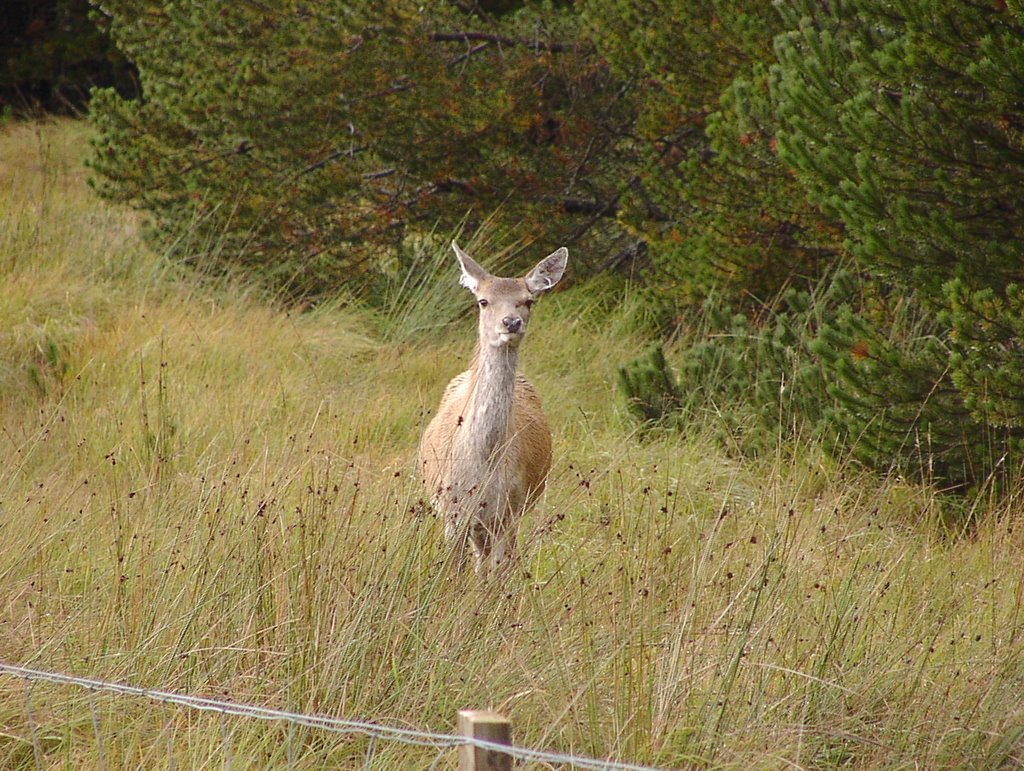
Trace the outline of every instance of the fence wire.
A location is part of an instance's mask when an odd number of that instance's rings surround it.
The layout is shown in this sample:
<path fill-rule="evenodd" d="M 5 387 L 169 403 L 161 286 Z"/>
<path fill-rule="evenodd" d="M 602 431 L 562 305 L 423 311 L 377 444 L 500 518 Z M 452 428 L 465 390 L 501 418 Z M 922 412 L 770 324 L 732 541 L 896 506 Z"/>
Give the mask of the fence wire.
<path fill-rule="evenodd" d="M 102 764 L 103 758 L 98 717 L 93 700 L 95 692 L 106 692 L 124 696 L 140 698 L 200 711 L 220 713 L 222 719 L 228 716 L 290 723 L 289 736 L 296 726 L 344 734 L 362 734 L 370 739 L 367 751 L 366 768 L 370 768 L 370 762 L 377 741 L 395 742 L 432 748 L 439 752 L 432 767 L 437 767 L 445 751 L 465 745 L 469 745 L 506 754 L 519 761 L 543 763 L 593 771 L 661 771 L 653 767 L 593 758 L 567 753 L 558 753 L 490 742 L 476 738 L 404 728 L 364 721 L 278 710 L 256 705 L 218 700 L 156 689 L 152 689 L 34 669 L 0 662 L 0 673 L 26 682 L 25 704 L 37 767 L 42 767 L 41 749 L 36 732 L 31 699 L 32 683 L 39 682 L 89 689 L 93 726 Z M 293 758 L 289 747 L 289 768 Z"/>

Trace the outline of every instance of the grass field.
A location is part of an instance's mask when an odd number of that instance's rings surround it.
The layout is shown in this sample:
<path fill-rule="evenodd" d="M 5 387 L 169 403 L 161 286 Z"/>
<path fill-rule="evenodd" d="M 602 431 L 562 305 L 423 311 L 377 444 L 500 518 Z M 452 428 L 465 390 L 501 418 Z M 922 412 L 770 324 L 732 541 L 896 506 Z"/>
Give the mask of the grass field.
<path fill-rule="evenodd" d="M 503 585 L 484 587 L 446 571 L 439 524 L 423 504 L 414 461 L 418 437 L 446 382 L 468 362 L 474 331 L 453 262 L 442 269 L 443 284 L 397 293 L 394 308 L 377 313 L 341 303 L 302 312 L 270 307 L 239 283 L 199 281 L 142 245 L 137 217 L 97 201 L 85 183 L 86 129 L 77 123 L 7 125 L 0 143 L 0 662 L 301 711 L 451 733 L 458 708 L 494 708 L 511 717 L 517 744 L 673 768 L 1004 768 L 1024 764 L 1024 518 L 1015 499 L 980 512 L 978 527 L 959 535 L 939 526 L 941 501 L 927 490 L 864 474 L 812 445 L 795 443 L 757 460 L 732 459 L 711 440 L 712 427 L 638 437 L 617 392 L 616 370 L 650 342 L 638 301 L 585 286 L 546 297 L 537 307 L 522 358 L 554 426 L 555 460 L 547 495 L 522 524 L 520 569 Z M 140 700 L 0 677 L 0 768 L 212 768 L 340 768 L 363 767 L 368 740 L 265 723 L 213 716 Z M 370 756 L 373 769 L 427 768 L 437 752 L 407 744 L 377 743 Z M 453 750 L 438 765 L 455 767 Z"/>

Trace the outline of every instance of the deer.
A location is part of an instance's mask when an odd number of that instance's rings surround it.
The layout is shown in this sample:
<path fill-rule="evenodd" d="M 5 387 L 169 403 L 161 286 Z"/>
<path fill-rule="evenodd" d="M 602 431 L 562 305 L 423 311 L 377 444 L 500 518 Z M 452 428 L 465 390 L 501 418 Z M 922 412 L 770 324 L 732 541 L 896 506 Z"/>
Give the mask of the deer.
<path fill-rule="evenodd" d="M 443 519 L 445 540 L 460 571 L 467 561 L 467 544 L 472 546 L 476 574 L 484 581 L 503 572 L 514 554 L 518 523 L 544 490 L 551 464 L 552 446 L 550 429 L 535 388 L 517 370 L 520 346 L 525 336 L 535 300 L 556 285 L 564 274 L 569 251 L 563 246 L 539 262 L 524 278 L 493 277 L 453 241 L 452 247 L 461 269 L 459 283 L 473 294 L 479 309 L 477 346 L 469 369 L 455 376 L 446 387 L 438 409 L 423 433 L 418 458 L 433 510 Z"/>

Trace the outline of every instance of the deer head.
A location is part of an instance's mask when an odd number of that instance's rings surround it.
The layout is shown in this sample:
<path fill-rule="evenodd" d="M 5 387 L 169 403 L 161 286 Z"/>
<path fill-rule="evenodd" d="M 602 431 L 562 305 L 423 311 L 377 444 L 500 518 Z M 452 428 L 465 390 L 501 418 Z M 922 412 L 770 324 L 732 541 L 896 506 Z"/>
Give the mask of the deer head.
<path fill-rule="evenodd" d="M 569 252 L 563 246 L 543 259 L 524 278 L 504 278 L 491 275 L 469 256 L 453 240 L 452 245 L 461 267 L 460 284 L 470 290 L 476 299 L 479 309 L 479 337 L 481 346 L 516 348 L 525 334 L 530 316 L 530 309 L 537 297 L 553 287 L 563 277 Z"/>

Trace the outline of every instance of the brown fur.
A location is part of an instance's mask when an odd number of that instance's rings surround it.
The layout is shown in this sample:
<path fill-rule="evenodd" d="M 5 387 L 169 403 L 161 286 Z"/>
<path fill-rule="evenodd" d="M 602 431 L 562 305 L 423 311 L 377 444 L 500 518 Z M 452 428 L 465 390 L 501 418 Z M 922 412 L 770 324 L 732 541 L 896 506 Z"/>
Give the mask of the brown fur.
<path fill-rule="evenodd" d="M 551 434 L 534 386 L 516 372 L 519 345 L 529 320 L 529 308 L 536 296 L 550 287 L 561 277 L 567 255 L 561 249 L 539 264 L 525 279 L 493 278 L 456 247 L 463 270 L 463 283 L 473 291 L 481 305 L 478 348 L 470 369 L 454 377 L 446 388 L 436 415 L 428 424 L 420 446 L 420 469 L 434 508 L 443 517 L 446 537 L 461 564 L 468 542 L 473 548 L 477 573 L 484 576 L 502 566 L 513 553 L 518 522 L 543 491 L 551 463 Z"/>
<path fill-rule="evenodd" d="M 420 450 L 421 471 L 435 508 L 445 516 L 446 532 L 450 540 L 466 535 L 447 530 L 465 528 L 466 523 L 460 521 L 460 499 L 484 498 L 482 487 L 489 482 L 500 484 L 504 491 L 505 506 L 491 517 L 478 517 L 493 538 L 504 534 L 509 542 L 509 552 L 514 544 L 514 529 L 523 513 L 532 507 L 544 489 L 551 464 L 551 434 L 537 392 L 524 376 L 516 376 L 511 416 L 507 432 L 500 442 L 496 457 L 501 467 L 481 468 L 477 461 L 461 462 L 452 456 L 452 448 L 459 445 L 459 433 L 469 429 L 464 417 L 472 391 L 473 371 L 468 370 L 454 377 L 447 387 L 437 412 L 424 433 Z"/>

